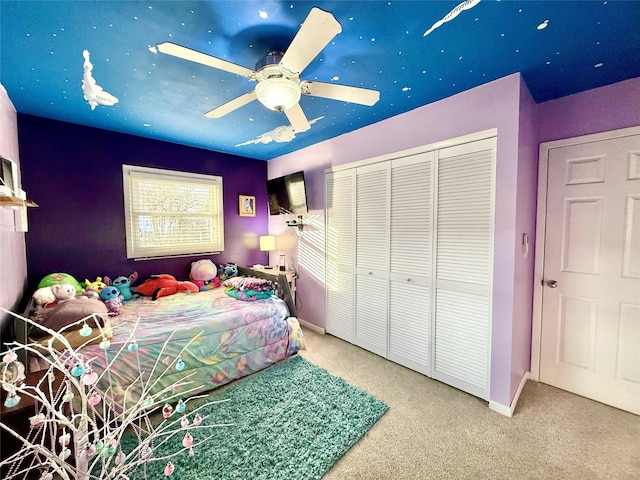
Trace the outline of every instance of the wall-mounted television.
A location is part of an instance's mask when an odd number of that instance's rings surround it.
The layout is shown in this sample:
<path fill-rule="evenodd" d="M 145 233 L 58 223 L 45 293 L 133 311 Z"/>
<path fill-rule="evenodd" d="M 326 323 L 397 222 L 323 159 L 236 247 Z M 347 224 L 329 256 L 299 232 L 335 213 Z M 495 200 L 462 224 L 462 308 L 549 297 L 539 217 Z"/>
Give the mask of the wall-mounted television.
<path fill-rule="evenodd" d="M 302 214 L 308 212 L 304 175 L 304 171 L 301 171 L 276 178 L 267 181 L 267 188 L 269 204 L 269 213 L 272 215 L 287 214 Z"/>

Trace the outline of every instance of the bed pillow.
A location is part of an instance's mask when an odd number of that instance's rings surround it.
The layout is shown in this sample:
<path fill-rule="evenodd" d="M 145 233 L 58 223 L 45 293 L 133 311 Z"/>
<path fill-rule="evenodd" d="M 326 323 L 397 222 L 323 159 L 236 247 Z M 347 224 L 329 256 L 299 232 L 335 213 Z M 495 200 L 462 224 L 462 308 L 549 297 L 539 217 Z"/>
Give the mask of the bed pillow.
<path fill-rule="evenodd" d="M 105 304 L 101 300 L 86 298 L 77 298 L 53 306 L 48 308 L 37 308 L 32 318 L 36 322 L 50 329 L 57 331 L 78 321 L 93 314 L 97 314 L 98 321 L 104 326 L 104 322 L 108 317 L 108 310 Z M 86 323 L 91 327 L 96 327 L 96 322 L 94 317 L 89 317 Z M 32 334 L 35 336 L 41 336 L 45 333 L 34 328 Z M 84 325 L 79 324 L 71 326 L 70 330 L 80 329 Z"/>

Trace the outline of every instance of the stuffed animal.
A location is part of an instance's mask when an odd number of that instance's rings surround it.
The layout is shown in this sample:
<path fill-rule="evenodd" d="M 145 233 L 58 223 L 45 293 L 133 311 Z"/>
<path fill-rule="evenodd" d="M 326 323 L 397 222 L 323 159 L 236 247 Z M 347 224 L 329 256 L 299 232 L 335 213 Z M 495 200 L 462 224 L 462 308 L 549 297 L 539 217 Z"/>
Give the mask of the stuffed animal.
<path fill-rule="evenodd" d="M 57 304 L 63 303 L 70 300 L 75 299 L 76 294 L 76 290 L 74 286 L 70 284 L 57 284 L 50 287 L 55 298 Z"/>
<path fill-rule="evenodd" d="M 82 295 L 82 287 L 78 281 L 72 276 L 66 273 L 53 273 L 44 277 L 39 283 L 38 288 L 49 287 L 56 284 L 60 284 L 64 283 L 73 285 L 76 290 L 76 295 Z"/>
<path fill-rule="evenodd" d="M 120 276 L 116 277 L 113 281 L 107 276 L 104 277 L 104 282 L 107 286 L 112 285 L 119 290 L 120 294 L 123 298 L 123 302 L 130 300 L 134 297 L 131 290 L 131 284 L 137 280 L 138 276 L 137 272 L 134 271 L 129 277 L 124 276 Z"/>
<path fill-rule="evenodd" d="M 143 295 L 151 296 L 153 301 L 164 296 L 168 296 L 180 292 L 199 292 L 199 287 L 190 281 L 177 281 L 172 275 L 166 274 L 159 274 L 148 277 L 140 286 L 133 288 L 131 290 Z"/>
<path fill-rule="evenodd" d="M 53 293 L 51 285 L 46 287 L 38 288 L 33 294 L 32 296 L 35 306 L 43 306 L 47 304 L 55 302 L 56 298 Z"/>
<path fill-rule="evenodd" d="M 231 278 L 238 275 L 238 269 L 237 265 L 232 263 L 229 263 L 225 265 L 221 265 L 219 268 L 219 275 L 221 279 L 221 280 L 225 280 L 229 278 Z"/>
<path fill-rule="evenodd" d="M 93 288 L 85 288 L 83 294 L 82 293 L 82 298 L 89 299 L 96 299 L 100 300 L 100 297 L 98 291 Z"/>
<path fill-rule="evenodd" d="M 85 289 L 93 289 L 99 292 L 104 288 L 108 285 L 107 284 L 103 282 L 103 278 L 98 276 L 95 281 L 91 282 L 91 281 L 87 279 L 86 278 L 84 282 L 85 284 Z"/>
<path fill-rule="evenodd" d="M 210 259 L 203 259 L 191 263 L 190 281 L 198 286 L 201 291 L 219 287 L 220 283 L 220 279 L 216 276 L 218 271 L 216 266 Z"/>
<path fill-rule="evenodd" d="M 122 305 L 122 296 L 119 291 L 115 286 L 106 286 L 99 292 L 100 298 L 108 309 L 110 316 L 116 316 L 120 315 L 121 311 L 120 309 Z"/>

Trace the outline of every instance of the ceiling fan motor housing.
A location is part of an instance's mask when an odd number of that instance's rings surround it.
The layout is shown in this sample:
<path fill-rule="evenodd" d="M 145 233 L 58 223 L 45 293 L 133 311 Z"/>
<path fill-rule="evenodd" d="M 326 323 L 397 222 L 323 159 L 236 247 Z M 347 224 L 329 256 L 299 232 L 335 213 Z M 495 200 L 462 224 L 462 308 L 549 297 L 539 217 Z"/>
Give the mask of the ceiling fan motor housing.
<path fill-rule="evenodd" d="M 284 75 L 280 67 L 280 61 L 283 55 L 282 52 L 273 52 L 273 51 L 256 63 L 256 79 L 258 83 L 255 90 L 258 100 L 266 107 L 272 110 L 281 112 L 289 109 L 296 105 L 299 101 L 301 96 L 301 90 L 298 77 L 290 78 Z"/>

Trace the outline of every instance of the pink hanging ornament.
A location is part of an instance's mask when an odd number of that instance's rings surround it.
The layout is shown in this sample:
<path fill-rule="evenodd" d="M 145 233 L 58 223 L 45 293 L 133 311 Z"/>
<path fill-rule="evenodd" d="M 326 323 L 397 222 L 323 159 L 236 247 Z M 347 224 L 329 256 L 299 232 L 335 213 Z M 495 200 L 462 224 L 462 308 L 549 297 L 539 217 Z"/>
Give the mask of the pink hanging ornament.
<path fill-rule="evenodd" d="M 191 434 L 188 431 L 185 435 L 185 436 L 183 439 L 182 444 L 184 448 L 188 448 L 192 446 L 193 442 L 193 438 Z"/>
<path fill-rule="evenodd" d="M 175 467 L 172 462 L 168 462 L 164 470 L 164 472 L 165 476 L 169 476 L 173 474 L 175 470 Z"/>
<path fill-rule="evenodd" d="M 90 369 L 88 369 L 83 376 L 82 375 L 81 381 L 85 386 L 89 386 L 94 384 L 97 380 L 98 378 L 98 374 Z"/>
<path fill-rule="evenodd" d="M 173 407 L 171 405 L 167 404 L 166 403 L 162 409 L 162 414 L 164 419 L 167 420 L 171 415 L 173 411 Z"/>
<path fill-rule="evenodd" d="M 2 358 L 2 362 L 8 364 L 13 362 L 17 360 L 17 355 L 13 350 L 9 350 L 6 354 L 4 354 Z"/>
<path fill-rule="evenodd" d="M 65 431 L 60 437 L 59 436 L 58 443 L 61 445 L 59 446 L 65 447 L 69 445 L 70 441 L 71 435 Z"/>
<path fill-rule="evenodd" d="M 90 404 L 90 405 L 95 406 L 100 403 L 101 399 L 101 397 L 97 392 L 96 394 L 95 392 L 90 395 L 88 400 Z"/>

